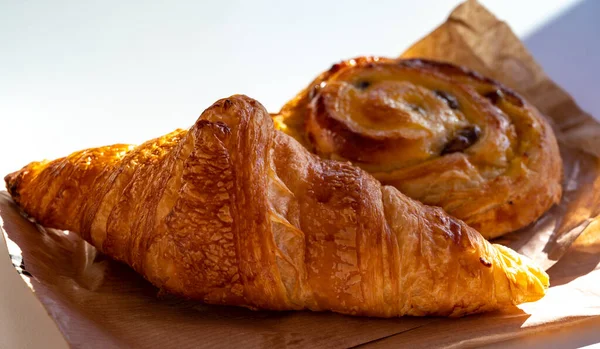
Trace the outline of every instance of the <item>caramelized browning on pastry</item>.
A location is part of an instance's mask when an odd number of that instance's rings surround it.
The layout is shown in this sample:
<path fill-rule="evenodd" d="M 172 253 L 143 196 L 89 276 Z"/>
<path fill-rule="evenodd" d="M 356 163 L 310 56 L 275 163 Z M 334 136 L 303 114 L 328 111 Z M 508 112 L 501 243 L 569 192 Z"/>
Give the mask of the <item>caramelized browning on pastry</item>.
<path fill-rule="evenodd" d="M 58 160 L 32 163 L 5 178 L 10 194 L 25 212 L 43 225 L 75 232 L 106 254 L 131 266 L 155 285 L 169 292 L 208 303 L 235 305 L 259 309 L 289 310 L 294 309 L 329 310 L 347 314 L 386 317 L 406 315 L 461 316 L 540 299 L 548 285 L 548 275 L 511 249 L 488 243 L 481 235 L 461 221 L 447 215 L 442 209 L 426 206 L 405 196 L 393 187 L 383 186 L 372 176 L 348 163 L 321 159 L 311 154 L 292 138 L 274 129 L 273 122 L 259 103 L 245 96 L 234 96 L 220 101 L 205 111 L 189 131 L 177 131 L 138 146 L 118 145 L 84 150 Z"/>
<path fill-rule="evenodd" d="M 478 230 L 487 238 L 492 238 L 528 225 L 539 217 L 561 197 L 562 165 L 556 141 L 551 128 L 535 109 L 516 94 L 495 82 L 465 69 L 448 64 L 414 59 L 409 60 L 362 57 L 337 64 L 316 79 L 274 117 L 277 127 L 323 158 L 348 160 L 368 171 L 384 184 L 392 185 L 409 196 L 427 204 L 439 206 Z"/>

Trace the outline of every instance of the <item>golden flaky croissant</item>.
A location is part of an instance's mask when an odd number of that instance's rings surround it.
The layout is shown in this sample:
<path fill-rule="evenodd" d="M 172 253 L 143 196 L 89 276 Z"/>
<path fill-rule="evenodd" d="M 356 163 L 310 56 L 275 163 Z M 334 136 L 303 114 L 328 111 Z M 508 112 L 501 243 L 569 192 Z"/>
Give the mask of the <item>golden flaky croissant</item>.
<path fill-rule="evenodd" d="M 393 187 L 381 185 L 375 178 L 349 163 L 321 159 L 311 154 L 291 137 L 274 129 L 273 122 L 261 104 L 245 96 L 234 96 L 217 102 L 205 111 L 189 131 L 180 130 L 137 146 L 116 145 L 79 151 L 59 160 L 32 163 L 5 178 L 10 194 L 25 212 L 42 225 L 76 232 L 102 252 L 131 266 L 155 285 L 168 292 L 214 304 L 235 305 L 258 309 L 291 310 L 297 309 L 328 310 L 347 314 L 386 317 L 406 315 L 439 315 L 458 316 L 536 300 L 543 296 L 548 285 L 548 275 L 511 249 L 488 243 L 481 235 L 461 221 L 449 216 L 440 208 L 428 207 L 405 196 Z"/>
<path fill-rule="evenodd" d="M 300 141 L 304 146 L 325 158 L 351 161 L 369 172 L 384 184 L 392 185 L 408 196 L 430 205 L 441 206 L 450 214 L 464 221 L 487 238 L 492 238 L 525 226 L 536 220 L 561 197 L 562 164 L 556 140 L 551 127 L 535 109 L 515 93 L 495 82 L 466 69 L 449 64 L 415 59 L 410 60 L 363 57 L 339 63 L 319 76 L 301 93 L 283 107 L 280 113 L 274 116 L 277 127 Z"/>

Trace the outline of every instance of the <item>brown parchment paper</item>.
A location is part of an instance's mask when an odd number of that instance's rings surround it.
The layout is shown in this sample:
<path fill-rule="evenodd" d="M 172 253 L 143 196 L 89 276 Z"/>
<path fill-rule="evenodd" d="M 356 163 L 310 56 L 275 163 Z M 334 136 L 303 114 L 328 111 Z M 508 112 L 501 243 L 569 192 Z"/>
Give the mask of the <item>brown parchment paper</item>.
<path fill-rule="evenodd" d="M 553 123 L 558 137 L 565 166 L 563 199 L 536 223 L 499 241 L 527 255 L 548 269 L 552 284 L 546 297 L 539 301 L 508 310 L 456 319 L 434 318 L 412 318 L 380 319 L 349 317 L 330 313 L 252 311 L 239 308 L 205 305 L 158 294 L 157 290 L 129 268 L 96 253 L 95 249 L 73 234 L 39 227 L 23 217 L 6 192 L 0 192 L 0 225 L 15 267 L 57 324 L 69 344 L 75 348 L 138 348 L 295 347 L 323 347 L 334 348 L 360 346 L 371 347 L 407 346 L 414 348 L 479 346 L 545 330 L 572 325 L 600 315 L 600 222 L 597 218 L 600 210 L 600 125 L 575 105 L 572 99 L 548 78 L 507 26 L 474 1 L 468 1 L 454 10 L 447 21 L 404 53 L 405 57 L 423 57 L 458 63 L 494 78 L 518 91 L 540 109 Z"/>

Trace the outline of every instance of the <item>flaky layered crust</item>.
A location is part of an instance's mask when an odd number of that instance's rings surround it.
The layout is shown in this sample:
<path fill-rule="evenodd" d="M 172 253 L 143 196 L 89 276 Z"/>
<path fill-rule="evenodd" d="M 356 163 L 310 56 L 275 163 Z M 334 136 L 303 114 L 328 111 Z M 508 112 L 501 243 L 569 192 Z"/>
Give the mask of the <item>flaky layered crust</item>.
<path fill-rule="evenodd" d="M 561 197 L 562 164 L 556 140 L 549 124 L 534 108 L 515 93 L 495 82 L 463 68 L 443 63 L 413 59 L 409 60 L 362 57 L 337 64 L 314 80 L 307 88 L 284 106 L 279 114 L 273 116 L 277 127 L 323 158 L 348 160 L 369 172 L 384 184 L 392 185 L 407 195 L 424 203 L 442 207 L 450 214 L 463 220 L 487 238 L 493 238 L 526 226 L 538 218 Z"/>
<path fill-rule="evenodd" d="M 407 197 L 393 187 L 383 186 L 372 176 L 348 163 L 321 159 L 311 154 L 291 137 L 274 129 L 272 120 L 259 103 L 245 96 L 233 96 L 217 102 L 204 113 L 189 131 L 179 130 L 138 146 L 118 145 L 84 150 L 54 161 L 34 162 L 5 178 L 10 194 L 26 213 L 45 226 L 76 232 L 104 253 L 131 266 L 155 285 L 168 292 L 214 304 L 238 305 L 258 309 L 288 310 L 292 309 L 329 310 L 346 314 L 385 317 L 408 315 L 433 315 L 456 316 L 491 310 L 541 298 L 548 284 L 548 275 L 509 248 L 490 244 L 481 235 L 461 221 L 447 215 L 442 209 L 426 206 Z"/>

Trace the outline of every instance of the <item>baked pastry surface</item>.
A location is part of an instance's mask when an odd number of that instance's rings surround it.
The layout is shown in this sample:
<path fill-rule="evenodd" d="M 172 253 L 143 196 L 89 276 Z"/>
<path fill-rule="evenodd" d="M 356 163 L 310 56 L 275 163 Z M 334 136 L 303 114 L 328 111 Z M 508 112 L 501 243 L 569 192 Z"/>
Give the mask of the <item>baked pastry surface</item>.
<path fill-rule="evenodd" d="M 526 226 L 537 219 L 561 198 L 562 163 L 554 134 L 550 126 L 537 110 L 515 93 L 496 82 L 466 69 L 449 64 L 417 59 L 391 59 L 372 57 L 362 57 L 337 64 L 319 76 L 305 89 L 283 107 L 279 114 L 273 115 L 277 128 L 294 137 L 308 149 L 324 158 L 350 161 L 369 172 L 384 184 L 394 186 L 407 195 L 424 203 L 442 207 L 450 214 L 464 221 L 487 238 L 493 238 Z"/>
<path fill-rule="evenodd" d="M 179 130 L 137 146 L 117 145 L 83 150 L 53 161 L 34 162 L 5 177 L 7 187 L 15 202 L 31 217 L 44 226 L 75 232 L 104 253 L 129 265 L 159 288 L 171 293 L 209 303 L 243 306 L 256 309 L 333 311 L 347 314 L 386 317 L 406 315 L 431 315 L 456 316 L 492 310 L 542 298 L 548 285 L 548 276 L 526 258 L 505 247 L 489 243 L 476 231 L 438 208 L 424 205 L 405 196 L 393 187 L 383 186 L 369 174 L 349 163 L 322 159 L 310 153 L 290 136 L 276 130 L 267 112 L 258 102 L 245 96 L 234 96 L 217 102 L 205 111 L 189 131 Z"/>

